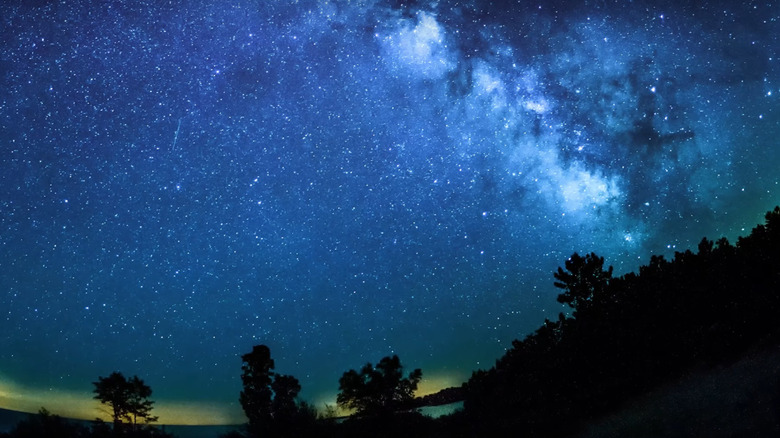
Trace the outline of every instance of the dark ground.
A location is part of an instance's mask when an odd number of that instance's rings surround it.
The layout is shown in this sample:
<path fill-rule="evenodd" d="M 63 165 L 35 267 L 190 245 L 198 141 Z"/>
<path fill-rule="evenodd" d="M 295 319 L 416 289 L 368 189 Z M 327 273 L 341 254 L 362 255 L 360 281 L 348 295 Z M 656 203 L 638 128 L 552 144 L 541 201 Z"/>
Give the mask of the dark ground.
<path fill-rule="evenodd" d="M 780 437 L 780 345 L 776 344 L 753 351 L 734 363 L 692 373 L 680 380 L 657 389 L 647 395 L 628 404 L 621 410 L 593 423 L 577 438 L 648 437 L 706 437 L 710 438 L 729 437 Z"/>

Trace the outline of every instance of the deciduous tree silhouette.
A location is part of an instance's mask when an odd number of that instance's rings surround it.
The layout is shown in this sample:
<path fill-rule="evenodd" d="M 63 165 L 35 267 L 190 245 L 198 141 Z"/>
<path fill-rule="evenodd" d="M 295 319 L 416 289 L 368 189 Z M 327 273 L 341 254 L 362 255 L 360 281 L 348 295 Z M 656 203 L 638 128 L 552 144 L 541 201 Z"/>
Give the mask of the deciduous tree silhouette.
<path fill-rule="evenodd" d="M 249 421 L 249 433 L 256 436 L 294 436 L 311 425 L 316 417 L 316 411 L 304 402 L 298 402 L 297 398 L 301 388 L 299 381 L 293 376 L 274 373 L 274 362 L 271 356 L 270 349 L 264 345 L 254 346 L 251 353 L 243 355 L 242 377 L 243 389 L 240 394 L 240 402 Z"/>
<path fill-rule="evenodd" d="M 272 408 L 272 414 L 275 420 L 280 421 L 290 420 L 294 418 L 298 411 L 298 406 L 296 402 L 297 397 L 302 388 L 299 382 L 295 377 L 288 375 L 283 375 L 277 374 L 274 378 L 271 388 L 274 394 L 271 406 Z"/>
<path fill-rule="evenodd" d="M 133 425 L 134 430 L 139 419 L 143 419 L 145 424 L 157 421 L 157 417 L 150 415 L 154 402 L 149 399 L 152 394 L 152 389 L 136 376 L 128 380 L 120 372 L 114 372 L 107 377 L 99 377 L 97 382 L 93 382 L 95 398 L 110 408 L 115 430 L 120 428 L 123 420 Z"/>
<path fill-rule="evenodd" d="M 274 365 L 269 348 L 264 345 L 253 346 L 253 351 L 242 356 L 242 378 L 243 389 L 240 394 L 239 401 L 249 421 L 250 431 L 258 431 L 269 425 L 272 419 L 271 410 L 273 391 L 271 387 Z"/>
<path fill-rule="evenodd" d="M 360 371 L 352 370 L 345 372 L 339 381 L 339 393 L 337 397 L 337 403 L 342 407 L 355 410 L 357 414 L 366 416 L 388 414 L 408 406 L 413 399 L 414 393 L 422 376 L 422 372 L 419 368 L 411 372 L 407 377 L 403 378 L 403 368 L 397 354 L 390 357 L 384 357 L 375 367 L 368 362 Z"/>

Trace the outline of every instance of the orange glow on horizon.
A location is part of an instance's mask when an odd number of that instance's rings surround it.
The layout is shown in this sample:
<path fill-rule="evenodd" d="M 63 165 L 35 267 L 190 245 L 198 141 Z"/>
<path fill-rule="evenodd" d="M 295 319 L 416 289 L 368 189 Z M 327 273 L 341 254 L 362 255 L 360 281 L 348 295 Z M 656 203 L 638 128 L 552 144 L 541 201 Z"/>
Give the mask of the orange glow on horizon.
<path fill-rule="evenodd" d="M 5 381 L 0 383 L 0 408 L 29 413 L 36 413 L 43 407 L 53 414 L 68 418 L 83 420 L 93 420 L 100 418 L 110 423 L 110 415 L 106 408 L 93 398 L 93 394 L 89 392 L 52 389 L 25 388 L 10 382 Z M 177 425 L 227 425 L 240 424 L 246 421 L 240 406 L 234 405 L 223 405 L 207 402 L 196 402 L 169 400 L 156 400 L 152 414 L 160 417 L 156 424 Z"/>
<path fill-rule="evenodd" d="M 463 376 L 453 373 L 449 374 L 437 373 L 427 376 L 423 373 L 423 378 L 418 385 L 418 389 L 415 393 L 415 397 L 421 397 L 438 392 L 444 389 L 452 387 L 459 387 L 464 381 Z M 322 413 L 326 405 L 335 408 L 336 416 L 347 416 L 352 414 L 352 411 L 339 408 L 336 402 L 337 393 L 331 393 L 327 394 L 321 394 L 313 400 L 315 405 Z"/>
<path fill-rule="evenodd" d="M 3 378 L 0 382 L 0 408 L 29 413 L 36 413 L 43 407 L 53 414 L 68 418 L 84 420 L 94 420 L 98 417 L 110 423 L 110 412 L 94 398 L 92 392 L 55 389 L 27 388 Z M 245 423 L 246 419 L 239 404 L 222 404 L 202 401 L 160 400 L 153 399 L 155 403 L 152 414 L 160 418 L 156 424 L 177 425 L 232 425 Z M 419 385 L 415 395 L 420 397 L 437 392 L 445 388 L 461 385 L 461 380 L 459 376 L 452 374 L 435 374 L 431 376 L 424 376 Z M 351 414 L 337 407 L 335 391 L 314 396 L 312 401 L 319 412 L 324 413 L 326 405 L 336 408 L 336 414 L 340 416 Z"/>
<path fill-rule="evenodd" d="M 454 374 L 436 374 L 427 377 L 423 373 L 423 379 L 421 380 L 415 393 L 415 397 L 424 397 L 422 396 L 433 394 L 447 388 L 454 387 L 459 387 L 465 380 L 462 376 Z"/>

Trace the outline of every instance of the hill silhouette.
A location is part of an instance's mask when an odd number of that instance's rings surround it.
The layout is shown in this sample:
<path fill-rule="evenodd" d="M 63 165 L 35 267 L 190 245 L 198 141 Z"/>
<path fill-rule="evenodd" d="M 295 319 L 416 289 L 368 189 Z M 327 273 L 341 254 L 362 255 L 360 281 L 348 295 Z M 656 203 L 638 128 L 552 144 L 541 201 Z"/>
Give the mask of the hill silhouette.
<path fill-rule="evenodd" d="M 638 272 L 613 278 L 611 268 L 604 269 L 604 260 L 593 253 L 582 257 L 575 253 L 556 274 L 556 285 L 564 290 L 558 300 L 573 307 L 572 318 L 561 313 L 556 321 L 546 320 L 541 327 L 521 341 L 514 341 L 511 349 L 489 370 L 475 372 L 467 384 L 464 414 L 475 429 L 496 437 L 522 432 L 527 436 L 569 436 L 589 421 L 619 407 L 628 400 L 681 377 L 693 369 L 733 362 L 758 344 L 777 345 L 780 339 L 780 324 L 777 317 L 780 306 L 780 206 L 766 214 L 766 224 L 755 227 L 749 236 L 739 238 L 735 246 L 723 238 L 715 243 L 704 238 L 698 246 L 698 252 L 677 252 L 672 260 L 653 255 L 648 265 L 640 267 Z"/>
<path fill-rule="evenodd" d="M 613 272 L 597 254 L 573 255 L 554 274 L 554 285 L 562 290 L 557 300 L 571 307 L 570 317 L 561 312 L 555 320 L 546 320 L 536 331 L 519 340 L 488 370 L 477 370 L 462 387 L 449 389 L 408 403 L 389 403 L 395 408 L 375 414 L 339 419 L 319 416 L 288 430 L 274 428 L 271 436 L 338 437 L 495 437 L 640 436 L 644 433 L 674 436 L 727 436 L 744 432 L 756 436 L 780 436 L 780 352 L 780 212 L 776 206 L 748 236 L 740 237 L 734 246 L 724 237 L 716 242 L 703 238 L 695 251 L 676 252 L 671 260 L 656 255 L 636 272 L 614 277 Z M 96 434 L 43 411 L 0 436 L 23 437 L 30 426 L 54 426 L 70 436 L 88 437 Z M 415 408 L 464 401 L 463 410 L 435 419 L 423 416 Z M 747 423 L 730 428 L 743 419 L 725 414 L 714 420 L 710 417 L 726 410 L 737 412 L 761 411 Z M 371 380 L 356 380 L 362 396 L 373 397 Z M 269 400 L 280 399 L 280 391 L 268 379 L 269 393 L 259 393 Z M 224 436 L 253 436 L 250 428 Z M 720 435 L 709 433 L 708 427 L 719 427 Z M 400 377 L 401 363 L 396 356 L 397 366 L 393 368 Z M 298 383 L 291 375 L 278 381 Z M 674 427 L 683 428 L 675 435 L 668 432 Z M 722 395 L 721 402 L 704 403 Z M 269 351 L 264 363 L 273 364 Z M 375 371 L 368 363 L 366 373 Z"/>

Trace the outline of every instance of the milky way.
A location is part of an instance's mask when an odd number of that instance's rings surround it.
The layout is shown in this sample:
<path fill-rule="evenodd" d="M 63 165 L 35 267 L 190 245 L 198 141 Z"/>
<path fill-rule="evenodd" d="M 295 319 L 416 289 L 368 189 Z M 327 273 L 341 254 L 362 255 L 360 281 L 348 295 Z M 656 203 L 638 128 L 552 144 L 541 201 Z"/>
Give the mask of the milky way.
<path fill-rule="evenodd" d="M 293 2 L 172 2 L 3 2 L 0 13 L 0 407 L 36 409 L 58 394 L 82 401 L 96 416 L 89 383 L 116 370 L 142 377 L 162 405 L 198 404 L 229 419 L 239 418 L 240 356 L 261 342 L 270 346 L 278 371 L 300 378 L 304 397 L 318 404 L 333 400 L 341 372 L 396 353 L 408 367 L 422 367 L 429 389 L 460 384 L 477 368 L 489 368 L 512 342 L 564 310 L 556 301 L 551 272 L 573 252 L 595 251 L 621 272 L 632 271 L 651 256 L 694 247 L 701 238 L 745 235 L 780 198 L 780 5 L 773 2 L 623 2 L 515 2 L 492 7 L 473 2 L 297 1 Z"/>

